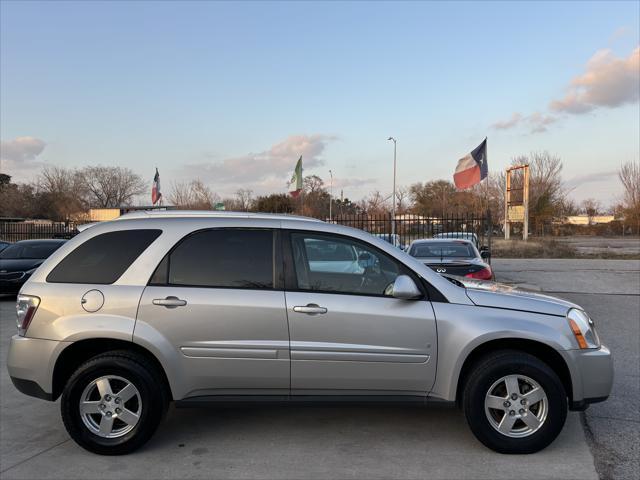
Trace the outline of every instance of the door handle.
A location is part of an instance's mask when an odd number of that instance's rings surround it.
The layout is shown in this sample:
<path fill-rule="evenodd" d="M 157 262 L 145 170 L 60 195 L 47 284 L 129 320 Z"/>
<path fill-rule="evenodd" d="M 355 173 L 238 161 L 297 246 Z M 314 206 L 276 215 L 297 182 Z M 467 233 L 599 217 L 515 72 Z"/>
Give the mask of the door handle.
<path fill-rule="evenodd" d="M 303 313 L 311 315 L 319 314 L 323 314 L 327 313 L 327 308 L 319 306 L 315 304 L 310 303 L 305 306 L 294 306 L 292 311 L 299 313 Z"/>
<path fill-rule="evenodd" d="M 167 308 L 175 308 L 181 306 L 185 306 L 187 303 L 187 301 L 174 296 L 169 296 L 163 299 L 153 299 L 152 302 L 154 305 L 163 306 Z"/>

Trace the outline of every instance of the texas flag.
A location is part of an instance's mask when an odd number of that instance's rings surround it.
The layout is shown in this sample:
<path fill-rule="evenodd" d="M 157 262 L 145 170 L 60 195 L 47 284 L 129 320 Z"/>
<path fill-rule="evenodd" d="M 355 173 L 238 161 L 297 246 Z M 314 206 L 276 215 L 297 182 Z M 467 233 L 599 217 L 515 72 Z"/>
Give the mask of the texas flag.
<path fill-rule="evenodd" d="M 454 175 L 454 180 L 455 186 L 459 189 L 466 189 L 472 187 L 487 177 L 488 173 L 487 152 L 487 138 L 481 144 L 463 158 L 459 160 Z"/>
<path fill-rule="evenodd" d="M 153 181 L 152 190 L 152 204 L 154 205 L 161 200 L 162 195 L 160 189 L 160 178 L 157 167 L 156 170 Z"/>

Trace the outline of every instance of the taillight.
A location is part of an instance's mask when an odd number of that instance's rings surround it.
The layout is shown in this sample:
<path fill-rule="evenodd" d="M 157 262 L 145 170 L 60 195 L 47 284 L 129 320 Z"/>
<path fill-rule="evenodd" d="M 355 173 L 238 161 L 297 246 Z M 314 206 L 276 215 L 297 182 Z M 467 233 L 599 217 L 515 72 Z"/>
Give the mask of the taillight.
<path fill-rule="evenodd" d="M 466 274 L 465 277 L 478 279 L 485 280 L 490 280 L 492 277 L 492 272 L 489 266 L 484 268 L 478 271 Z"/>
<path fill-rule="evenodd" d="M 18 295 L 16 304 L 17 320 L 17 326 L 19 335 L 24 336 L 35 313 L 41 300 L 37 297 L 24 295 Z"/>

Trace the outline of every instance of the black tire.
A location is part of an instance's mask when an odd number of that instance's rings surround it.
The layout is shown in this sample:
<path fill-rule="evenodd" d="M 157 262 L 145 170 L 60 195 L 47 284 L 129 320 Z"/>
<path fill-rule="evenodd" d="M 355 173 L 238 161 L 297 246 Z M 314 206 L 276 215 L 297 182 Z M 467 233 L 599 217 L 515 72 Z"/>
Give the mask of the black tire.
<path fill-rule="evenodd" d="M 554 371 L 546 364 L 534 356 L 523 352 L 505 350 L 486 355 L 477 361 L 467 376 L 463 392 L 462 404 L 468 424 L 479 441 L 496 452 L 508 454 L 530 454 L 543 449 L 553 442 L 563 428 L 567 413 L 567 399 L 565 390 L 561 381 Z M 485 397 L 494 383 L 508 375 L 523 375 L 537 382 L 545 392 L 547 399 L 547 416 L 539 429 L 525 437 L 513 438 L 498 431 L 490 422 L 485 411 Z"/>
<path fill-rule="evenodd" d="M 94 357 L 84 363 L 75 371 L 66 384 L 61 399 L 61 413 L 64 424 L 69 434 L 80 446 L 94 453 L 105 455 L 120 455 L 132 452 L 147 442 L 160 424 L 167 410 L 169 401 L 167 390 L 160 372 L 143 356 L 129 351 L 112 351 Z M 106 438 L 93 433 L 83 422 L 79 407 L 81 396 L 85 388 L 95 380 L 108 375 L 125 378 L 137 388 L 142 404 L 138 422 L 132 430 L 118 438 Z"/>

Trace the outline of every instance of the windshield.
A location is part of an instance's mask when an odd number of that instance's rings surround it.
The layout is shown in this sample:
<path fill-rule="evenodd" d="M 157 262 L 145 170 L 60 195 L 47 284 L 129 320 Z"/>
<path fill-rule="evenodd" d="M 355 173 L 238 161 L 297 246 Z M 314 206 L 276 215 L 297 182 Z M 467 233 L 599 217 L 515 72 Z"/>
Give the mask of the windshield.
<path fill-rule="evenodd" d="M 63 243 L 36 243 L 22 244 L 18 243 L 10 246 L 0 252 L 0 259 L 44 259 L 49 257 L 53 252 L 59 248 Z"/>
<path fill-rule="evenodd" d="M 426 243 L 416 244 L 411 247 L 409 254 L 414 257 L 426 258 L 465 258 L 476 257 L 476 256 L 473 246 L 464 242 L 432 242 Z"/>

